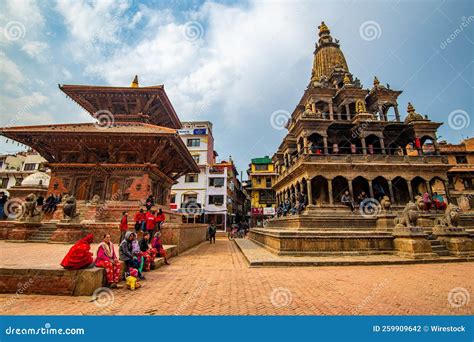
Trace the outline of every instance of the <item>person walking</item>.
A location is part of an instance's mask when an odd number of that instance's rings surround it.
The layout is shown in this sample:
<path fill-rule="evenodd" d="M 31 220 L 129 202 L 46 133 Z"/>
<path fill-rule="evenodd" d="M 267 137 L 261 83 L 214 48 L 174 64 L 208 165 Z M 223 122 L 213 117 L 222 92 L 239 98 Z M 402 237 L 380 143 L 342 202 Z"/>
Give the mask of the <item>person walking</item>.
<path fill-rule="evenodd" d="M 211 244 L 214 242 L 215 245 L 215 240 L 217 229 L 216 225 L 213 223 L 211 223 L 208 229 L 210 245 Z"/>
<path fill-rule="evenodd" d="M 126 233 L 128 230 L 128 213 L 127 211 L 123 211 L 121 220 L 119 228 L 120 228 L 121 235 L 120 238 L 120 243 L 124 240 Z"/>

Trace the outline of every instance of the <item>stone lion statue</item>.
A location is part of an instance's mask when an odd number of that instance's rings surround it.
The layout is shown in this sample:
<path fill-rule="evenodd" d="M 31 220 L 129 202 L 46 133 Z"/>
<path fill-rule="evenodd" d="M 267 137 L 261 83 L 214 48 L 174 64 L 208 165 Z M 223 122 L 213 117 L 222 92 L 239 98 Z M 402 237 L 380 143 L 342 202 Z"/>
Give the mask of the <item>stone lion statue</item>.
<path fill-rule="evenodd" d="M 389 211 L 391 206 L 391 202 L 388 196 L 383 196 L 383 197 L 380 202 L 381 207 L 383 211 Z"/>
<path fill-rule="evenodd" d="M 423 211 L 425 207 L 423 200 L 423 197 L 419 195 L 415 196 L 415 201 L 418 208 L 418 209 Z"/>
<path fill-rule="evenodd" d="M 23 219 L 26 219 L 31 218 L 40 214 L 40 213 L 36 208 L 37 203 L 36 202 L 37 198 L 35 194 L 31 193 L 25 198 L 25 201 L 24 206 L 25 210 L 22 216 Z"/>
<path fill-rule="evenodd" d="M 395 218 L 394 222 L 396 226 L 401 227 L 405 227 L 409 228 L 412 227 L 416 227 L 419 215 L 419 210 L 418 206 L 414 203 L 410 201 L 407 204 L 403 210 L 403 211 L 399 216 Z"/>
<path fill-rule="evenodd" d="M 75 197 L 73 196 L 69 196 L 66 201 L 63 207 L 63 210 L 64 218 L 68 218 L 72 219 L 78 216 L 78 214 L 76 210 L 77 206 Z"/>
<path fill-rule="evenodd" d="M 438 219 L 436 224 L 439 226 L 451 228 L 460 226 L 459 225 L 459 218 L 460 208 L 455 205 L 451 203 L 447 206 L 444 215 L 441 219 Z"/>

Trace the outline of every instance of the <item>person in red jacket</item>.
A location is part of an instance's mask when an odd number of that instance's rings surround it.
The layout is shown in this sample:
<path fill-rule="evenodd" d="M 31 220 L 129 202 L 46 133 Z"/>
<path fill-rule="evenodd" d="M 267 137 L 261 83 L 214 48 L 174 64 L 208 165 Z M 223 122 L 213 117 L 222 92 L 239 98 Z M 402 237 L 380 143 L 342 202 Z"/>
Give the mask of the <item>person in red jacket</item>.
<path fill-rule="evenodd" d="M 149 210 L 149 211 L 146 212 L 146 231 L 151 234 L 150 235 L 154 232 L 155 224 L 155 218 L 154 211 Z"/>
<path fill-rule="evenodd" d="M 125 237 L 125 234 L 128 230 L 128 212 L 126 211 L 125 210 L 122 214 L 121 222 L 120 223 L 120 230 L 121 234 L 120 239 L 120 244 Z"/>
<path fill-rule="evenodd" d="M 155 220 L 157 231 L 161 231 L 162 224 L 164 223 L 165 219 L 165 215 L 162 211 L 162 209 L 159 209 L 158 215 L 157 213 Z"/>
<path fill-rule="evenodd" d="M 135 227 L 136 233 L 141 230 L 142 232 L 146 231 L 145 226 L 146 220 L 146 216 L 142 208 L 134 215 Z"/>

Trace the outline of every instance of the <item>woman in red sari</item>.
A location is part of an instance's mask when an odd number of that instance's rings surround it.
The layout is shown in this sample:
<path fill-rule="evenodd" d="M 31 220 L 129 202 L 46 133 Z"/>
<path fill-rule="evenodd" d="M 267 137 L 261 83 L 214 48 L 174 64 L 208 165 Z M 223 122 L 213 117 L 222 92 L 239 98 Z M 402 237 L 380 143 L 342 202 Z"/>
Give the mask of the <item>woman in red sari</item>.
<path fill-rule="evenodd" d="M 76 270 L 86 268 L 93 263 L 93 255 L 90 251 L 90 245 L 93 241 L 93 234 L 88 234 L 87 236 L 80 240 L 74 245 L 70 249 L 60 264 L 66 269 L 71 270 Z"/>
<path fill-rule="evenodd" d="M 111 240 L 110 234 L 105 234 L 102 242 L 98 245 L 97 256 L 95 262 L 95 266 L 105 268 L 106 272 L 107 282 L 110 288 L 117 288 L 121 272 L 121 265 L 115 252 L 113 244 Z"/>

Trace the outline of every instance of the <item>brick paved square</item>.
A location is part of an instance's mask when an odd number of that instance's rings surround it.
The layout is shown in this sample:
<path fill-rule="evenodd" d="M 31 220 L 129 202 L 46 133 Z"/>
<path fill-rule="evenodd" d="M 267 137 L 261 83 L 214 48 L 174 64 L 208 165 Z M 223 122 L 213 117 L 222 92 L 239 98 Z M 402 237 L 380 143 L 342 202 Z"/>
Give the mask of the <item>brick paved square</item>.
<path fill-rule="evenodd" d="M 99 307 L 91 301 L 91 297 L 75 297 L 28 295 L 0 295 L 0 313 L 18 315 L 81 315 L 85 314 L 100 315 L 358 315 L 468 315 L 474 313 L 472 301 L 469 297 L 474 290 L 474 265 L 470 263 L 370 266 L 249 268 L 234 242 L 219 238 L 214 246 L 204 243 L 172 260 L 172 265 L 148 273 L 145 287 L 134 292 L 123 289 L 115 290 L 113 302 L 105 307 Z"/>

